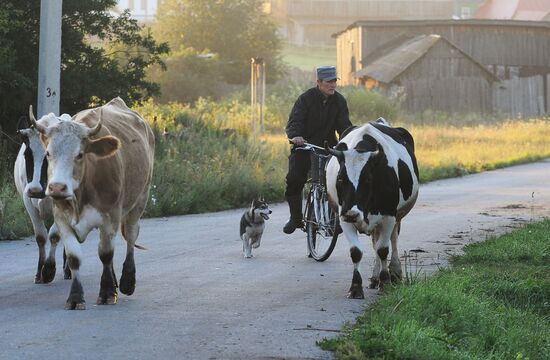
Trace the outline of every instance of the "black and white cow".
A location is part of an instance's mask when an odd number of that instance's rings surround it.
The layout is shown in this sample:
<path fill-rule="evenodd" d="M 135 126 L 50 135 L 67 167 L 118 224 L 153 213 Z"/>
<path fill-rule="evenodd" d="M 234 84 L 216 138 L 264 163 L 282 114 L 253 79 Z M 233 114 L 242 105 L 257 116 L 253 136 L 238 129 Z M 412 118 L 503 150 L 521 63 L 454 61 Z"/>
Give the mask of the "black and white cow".
<path fill-rule="evenodd" d="M 401 220 L 413 207 L 417 199 L 419 187 L 419 176 L 414 150 L 414 142 L 410 133 L 402 128 L 394 128 L 381 118 L 376 121 L 351 130 L 334 148 L 329 150 L 333 155 L 327 166 L 327 189 L 333 206 L 338 206 L 342 230 L 350 245 L 350 252 L 354 268 L 352 283 L 348 294 L 349 298 L 364 298 L 361 273 L 359 267 L 363 254 L 363 248 L 358 237 L 359 232 L 370 235 L 376 255 L 370 289 L 379 286 L 380 290 L 394 278 L 399 279 L 402 273 L 397 243 Z M 391 259 L 388 267 L 388 258 L 391 242 Z"/>
<path fill-rule="evenodd" d="M 14 167 L 14 179 L 16 188 L 22 199 L 27 212 L 31 220 L 36 240 L 39 250 L 39 256 L 37 269 L 35 277 L 35 283 L 48 283 L 52 281 L 56 270 L 55 253 L 60 236 L 54 223 L 48 231 L 45 225 L 45 219 L 53 216 L 52 209 L 52 199 L 45 196 L 45 188 L 47 180 L 47 170 L 48 164 L 45 156 L 46 152 L 40 138 L 40 133 L 24 121 L 20 122 L 18 131 L 23 143 L 18 154 Z M 70 120 L 70 115 L 64 114 L 58 118 L 52 113 L 41 117 L 38 123 L 45 126 L 53 125 L 60 120 Z M 49 240 L 51 248 L 46 258 L 46 245 Z M 68 267 L 65 271 L 65 278 L 70 278 L 70 272 Z"/>

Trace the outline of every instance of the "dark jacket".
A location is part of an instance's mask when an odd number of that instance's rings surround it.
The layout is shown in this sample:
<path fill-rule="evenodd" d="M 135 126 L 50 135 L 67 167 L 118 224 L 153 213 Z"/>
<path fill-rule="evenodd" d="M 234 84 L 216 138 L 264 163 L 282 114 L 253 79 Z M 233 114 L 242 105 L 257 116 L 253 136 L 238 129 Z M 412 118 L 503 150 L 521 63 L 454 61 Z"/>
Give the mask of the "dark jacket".
<path fill-rule="evenodd" d="M 286 133 L 289 139 L 297 136 L 301 136 L 308 142 L 320 146 L 324 146 L 324 141 L 328 141 L 328 146 L 334 146 L 337 142 L 335 131 L 340 135 L 349 127 L 352 125 L 349 119 L 349 112 L 345 98 L 338 92 L 326 98 L 316 86 L 308 90 L 299 96 L 292 109 L 286 128 Z"/>

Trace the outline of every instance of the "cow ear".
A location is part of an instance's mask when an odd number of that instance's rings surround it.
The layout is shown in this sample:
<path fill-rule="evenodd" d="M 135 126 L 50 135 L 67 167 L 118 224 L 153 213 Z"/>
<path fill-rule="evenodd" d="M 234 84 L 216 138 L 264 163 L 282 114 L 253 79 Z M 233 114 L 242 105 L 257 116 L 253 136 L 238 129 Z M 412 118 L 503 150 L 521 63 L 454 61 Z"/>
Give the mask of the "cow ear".
<path fill-rule="evenodd" d="M 99 157 L 107 157 L 111 156 L 116 153 L 116 151 L 120 148 L 121 144 L 119 139 L 113 136 L 105 136 L 94 140 L 88 139 L 86 150 L 87 153 L 93 153 Z"/>

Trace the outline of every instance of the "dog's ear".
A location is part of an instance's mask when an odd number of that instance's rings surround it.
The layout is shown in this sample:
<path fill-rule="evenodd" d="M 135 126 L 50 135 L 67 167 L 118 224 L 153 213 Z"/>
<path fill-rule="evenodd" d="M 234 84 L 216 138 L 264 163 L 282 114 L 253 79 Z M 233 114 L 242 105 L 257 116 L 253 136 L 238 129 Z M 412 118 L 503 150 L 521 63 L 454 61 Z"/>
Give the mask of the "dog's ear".
<path fill-rule="evenodd" d="M 254 208 L 255 202 L 257 200 L 253 199 L 251 203 L 251 208 Z"/>

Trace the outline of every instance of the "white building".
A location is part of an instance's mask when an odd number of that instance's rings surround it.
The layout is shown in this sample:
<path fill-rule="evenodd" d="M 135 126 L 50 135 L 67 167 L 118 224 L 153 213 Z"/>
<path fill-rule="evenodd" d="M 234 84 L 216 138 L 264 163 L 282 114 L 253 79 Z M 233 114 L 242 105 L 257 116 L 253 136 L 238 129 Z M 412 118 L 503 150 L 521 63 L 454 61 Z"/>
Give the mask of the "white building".
<path fill-rule="evenodd" d="M 159 0 L 118 0 L 118 4 L 115 11 L 120 13 L 126 9 L 129 9 L 132 17 L 140 22 L 150 22 L 155 20 L 156 13 Z"/>

